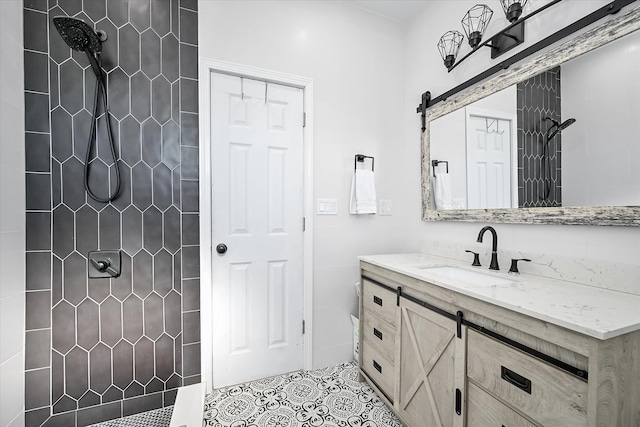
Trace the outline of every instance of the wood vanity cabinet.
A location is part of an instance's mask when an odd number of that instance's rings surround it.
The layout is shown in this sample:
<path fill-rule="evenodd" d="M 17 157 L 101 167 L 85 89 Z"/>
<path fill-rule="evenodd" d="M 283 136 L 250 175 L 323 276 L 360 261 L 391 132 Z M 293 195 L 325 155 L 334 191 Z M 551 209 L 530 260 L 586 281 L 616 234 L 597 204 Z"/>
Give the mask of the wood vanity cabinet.
<path fill-rule="evenodd" d="M 408 427 L 640 427 L 640 330 L 606 340 L 600 340 L 417 279 L 385 268 L 361 261 L 362 285 L 360 303 L 360 374 Z"/>

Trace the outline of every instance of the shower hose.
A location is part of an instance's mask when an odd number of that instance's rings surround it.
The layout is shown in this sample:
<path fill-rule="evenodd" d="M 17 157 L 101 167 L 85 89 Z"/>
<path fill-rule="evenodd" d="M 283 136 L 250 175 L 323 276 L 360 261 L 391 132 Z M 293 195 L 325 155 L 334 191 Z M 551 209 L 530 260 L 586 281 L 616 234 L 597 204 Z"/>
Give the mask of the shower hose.
<path fill-rule="evenodd" d="M 101 65 L 101 58 L 99 54 L 93 55 L 90 50 L 86 47 L 85 52 L 90 62 L 93 71 L 96 76 L 96 81 L 91 122 L 91 128 L 86 151 L 84 166 L 84 186 L 86 191 L 91 198 L 99 202 L 108 203 L 116 199 L 119 193 L 121 185 L 121 181 L 120 172 L 118 166 L 108 108 L 106 85 L 103 77 Z M 97 196 L 91 189 L 89 183 L 89 164 L 91 155 L 91 151 L 96 139 L 96 135 L 98 114 L 98 101 L 100 93 L 102 93 L 102 98 L 109 145 L 115 171 L 116 182 L 114 191 L 105 198 Z M 107 181 L 107 189 L 109 186 L 109 181 Z"/>

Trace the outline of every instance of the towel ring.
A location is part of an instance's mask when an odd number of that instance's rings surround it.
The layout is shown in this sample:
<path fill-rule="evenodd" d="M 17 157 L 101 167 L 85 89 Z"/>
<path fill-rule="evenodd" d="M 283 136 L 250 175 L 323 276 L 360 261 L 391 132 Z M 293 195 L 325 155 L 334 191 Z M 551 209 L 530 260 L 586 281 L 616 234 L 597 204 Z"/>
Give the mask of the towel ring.
<path fill-rule="evenodd" d="M 446 165 L 446 173 L 449 173 L 448 162 L 449 161 L 436 160 L 432 160 L 431 165 L 432 163 L 433 174 L 434 178 L 436 176 L 435 169 L 440 163 L 445 163 Z"/>
<path fill-rule="evenodd" d="M 361 154 L 356 154 L 354 160 L 354 170 L 358 169 L 357 168 L 357 163 L 360 162 L 364 163 L 366 158 L 372 159 L 371 160 L 371 170 L 373 173 L 374 169 L 374 157 L 368 156 Z"/>

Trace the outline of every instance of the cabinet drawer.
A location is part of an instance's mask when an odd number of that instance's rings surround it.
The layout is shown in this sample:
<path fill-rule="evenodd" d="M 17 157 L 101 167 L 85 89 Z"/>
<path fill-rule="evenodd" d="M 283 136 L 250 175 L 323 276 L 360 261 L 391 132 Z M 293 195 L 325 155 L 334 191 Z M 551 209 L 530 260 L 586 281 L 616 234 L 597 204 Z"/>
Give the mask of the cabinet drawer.
<path fill-rule="evenodd" d="M 361 369 L 363 369 L 378 386 L 381 390 L 385 392 L 389 398 L 393 399 L 394 389 L 394 385 L 395 365 L 383 356 L 370 345 L 367 341 L 363 341 L 362 354 L 362 364 Z"/>
<path fill-rule="evenodd" d="M 467 427 L 536 427 L 536 426 L 497 400 L 474 384 L 469 382 L 467 390 Z"/>
<path fill-rule="evenodd" d="M 363 319 L 363 328 L 361 332 L 363 336 L 364 340 L 368 341 L 371 346 L 375 348 L 385 357 L 390 361 L 394 361 L 395 357 L 395 345 L 396 329 L 388 324 L 370 311 L 368 310 L 364 310 Z"/>
<path fill-rule="evenodd" d="M 586 425 L 587 391 L 587 383 L 573 376 L 531 356 L 470 329 L 468 335 L 467 360 L 467 376 L 483 388 L 537 422 L 547 427 L 569 427 Z"/>
<path fill-rule="evenodd" d="M 391 325 L 396 326 L 397 302 L 397 298 L 396 294 L 363 278 L 363 287 L 362 291 L 363 305 L 364 309 L 372 312 Z"/>

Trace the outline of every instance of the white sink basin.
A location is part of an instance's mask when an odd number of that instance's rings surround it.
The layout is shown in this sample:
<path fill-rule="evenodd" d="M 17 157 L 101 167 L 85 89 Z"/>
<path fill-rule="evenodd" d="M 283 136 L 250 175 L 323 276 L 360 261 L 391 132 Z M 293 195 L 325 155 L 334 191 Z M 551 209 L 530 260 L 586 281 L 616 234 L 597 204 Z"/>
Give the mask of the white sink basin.
<path fill-rule="evenodd" d="M 491 275 L 450 266 L 438 266 L 434 267 L 419 267 L 424 271 L 431 274 L 445 278 L 453 279 L 457 281 L 464 282 L 470 285 L 485 286 L 504 285 L 514 283 L 514 281 L 497 277 Z"/>

